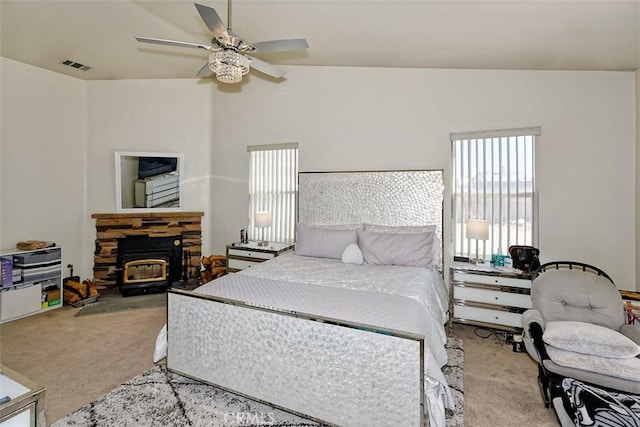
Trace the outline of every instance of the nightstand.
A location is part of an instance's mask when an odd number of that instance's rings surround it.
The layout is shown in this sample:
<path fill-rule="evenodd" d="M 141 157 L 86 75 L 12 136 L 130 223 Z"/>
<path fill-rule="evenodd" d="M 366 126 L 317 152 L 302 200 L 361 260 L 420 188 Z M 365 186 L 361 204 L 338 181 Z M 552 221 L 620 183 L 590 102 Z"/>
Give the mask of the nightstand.
<path fill-rule="evenodd" d="M 532 306 L 530 294 L 531 284 L 531 276 L 509 268 L 495 268 L 488 263 L 475 265 L 469 263 L 453 262 L 450 267 L 450 281 L 451 285 L 450 306 L 450 321 L 498 329 L 513 332 L 521 332 L 521 314 Z"/>
<path fill-rule="evenodd" d="M 236 272 L 271 259 L 288 252 L 292 251 L 294 247 L 294 243 L 277 243 L 269 242 L 264 246 L 259 246 L 257 242 L 251 242 L 247 243 L 233 243 L 226 246 L 226 263 L 227 273 Z"/>

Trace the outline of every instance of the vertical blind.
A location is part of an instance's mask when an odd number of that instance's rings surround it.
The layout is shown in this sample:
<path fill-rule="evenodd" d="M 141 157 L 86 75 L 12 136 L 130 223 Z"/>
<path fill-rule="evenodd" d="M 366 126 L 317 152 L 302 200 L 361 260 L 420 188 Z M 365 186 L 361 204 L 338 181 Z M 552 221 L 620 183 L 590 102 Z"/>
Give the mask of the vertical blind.
<path fill-rule="evenodd" d="M 249 213 L 250 221 L 249 234 L 253 240 L 267 240 L 273 242 L 293 242 L 295 233 L 298 162 L 298 143 L 251 146 L 247 149 L 250 155 L 249 200 Z M 272 218 L 272 225 L 263 229 L 255 228 L 254 213 L 260 211 L 270 211 Z"/>
<path fill-rule="evenodd" d="M 479 242 L 479 257 L 488 260 L 491 254 L 499 252 L 506 255 L 509 245 L 533 245 L 537 238 L 537 207 L 535 181 L 535 153 L 536 141 L 541 132 L 539 127 L 516 129 L 451 134 L 453 167 L 452 208 L 453 219 L 452 226 L 454 255 L 475 257 L 475 241 L 471 242 L 465 235 L 465 224 L 468 219 L 488 220 L 489 224 L 489 240 Z"/>

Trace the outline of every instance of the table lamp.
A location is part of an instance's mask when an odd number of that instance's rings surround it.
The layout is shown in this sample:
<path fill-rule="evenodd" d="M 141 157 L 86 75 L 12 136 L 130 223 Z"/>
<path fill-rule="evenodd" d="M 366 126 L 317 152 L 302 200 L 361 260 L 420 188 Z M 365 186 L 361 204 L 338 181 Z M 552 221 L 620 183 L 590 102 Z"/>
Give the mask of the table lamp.
<path fill-rule="evenodd" d="M 469 239 L 476 239 L 476 257 L 474 261 L 473 260 L 474 264 L 482 263 L 484 261 L 479 259 L 478 252 L 478 240 L 488 240 L 489 236 L 489 225 L 488 221 L 484 220 L 467 220 L 466 225 L 466 237 Z"/>
<path fill-rule="evenodd" d="M 258 242 L 258 246 L 265 246 L 269 243 L 264 239 L 264 228 L 271 226 L 272 222 L 272 217 L 270 211 L 261 211 L 255 212 L 254 219 L 254 223 L 255 227 L 261 229 L 261 235 L 262 239 Z"/>

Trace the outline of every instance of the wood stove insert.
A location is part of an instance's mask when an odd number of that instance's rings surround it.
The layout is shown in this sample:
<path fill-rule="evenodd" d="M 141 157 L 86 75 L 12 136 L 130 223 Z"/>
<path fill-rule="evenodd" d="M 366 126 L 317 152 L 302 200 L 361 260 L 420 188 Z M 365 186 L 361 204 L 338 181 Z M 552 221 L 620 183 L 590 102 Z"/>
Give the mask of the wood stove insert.
<path fill-rule="evenodd" d="M 116 261 L 117 283 L 120 293 L 125 296 L 149 293 L 163 292 L 170 288 L 181 279 L 182 249 L 182 236 L 152 237 L 145 235 L 137 235 L 135 236 L 127 236 L 118 240 L 118 255 Z"/>

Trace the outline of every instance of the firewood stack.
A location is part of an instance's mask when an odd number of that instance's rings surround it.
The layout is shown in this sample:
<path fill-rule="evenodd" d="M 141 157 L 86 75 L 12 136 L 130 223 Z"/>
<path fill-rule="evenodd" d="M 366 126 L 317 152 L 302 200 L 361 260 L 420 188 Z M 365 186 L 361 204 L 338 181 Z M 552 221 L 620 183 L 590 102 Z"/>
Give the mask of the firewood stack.
<path fill-rule="evenodd" d="M 201 281 L 203 284 L 220 277 L 225 274 L 226 270 L 226 257 L 223 255 L 212 255 L 208 256 L 202 256 L 202 265 L 204 269 L 200 271 L 201 277 Z"/>

